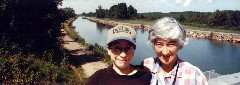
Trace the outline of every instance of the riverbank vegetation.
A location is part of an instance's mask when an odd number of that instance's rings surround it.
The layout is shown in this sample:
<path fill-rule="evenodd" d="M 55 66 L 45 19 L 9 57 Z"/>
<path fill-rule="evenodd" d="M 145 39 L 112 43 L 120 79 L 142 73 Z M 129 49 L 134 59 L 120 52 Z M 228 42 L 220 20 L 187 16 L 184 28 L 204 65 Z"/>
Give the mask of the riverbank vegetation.
<path fill-rule="evenodd" d="M 91 51 L 90 54 L 84 54 L 87 55 L 95 55 L 98 59 L 96 60 L 100 60 L 103 61 L 109 65 L 110 63 L 110 56 L 108 55 L 106 50 L 101 46 L 97 44 L 91 45 L 93 44 L 86 43 L 84 38 L 81 37 L 74 29 L 76 29 L 72 26 L 72 22 L 77 18 L 78 18 L 77 16 L 73 18 L 71 18 L 65 21 L 66 22 L 62 24 L 63 29 L 67 32 L 65 33 L 76 42 L 78 42 L 78 43 L 83 45 L 88 49 L 86 50 Z M 70 62 L 74 64 L 74 66 L 71 66 L 73 70 L 74 70 L 76 74 L 77 72 L 77 76 L 78 74 L 80 78 L 79 79 L 81 82 L 81 84 L 85 84 L 87 80 L 87 77 L 85 73 L 84 75 L 84 69 L 77 63 L 85 63 L 89 61 L 88 59 L 84 59 L 84 58 L 81 60 L 77 60 L 76 63 L 73 59 L 73 62 Z M 95 58 L 91 59 L 93 60 L 97 59 Z M 71 61 L 71 57 L 69 60 Z"/>
<path fill-rule="evenodd" d="M 109 20 L 113 20 L 115 21 L 128 23 L 139 24 L 147 25 L 151 24 L 154 20 L 167 16 L 175 18 L 185 25 L 187 29 L 203 30 L 208 31 L 226 32 L 235 33 L 240 33 L 240 11 L 238 10 L 217 10 L 214 12 L 197 12 L 193 11 L 177 12 L 164 13 L 160 12 L 139 13 L 137 13 L 137 9 L 136 9 L 130 5 L 131 6 L 127 7 L 126 3 L 119 3 L 118 5 L 114 5 L 108 9 L 102 9 L 100 5 L 98 9 L 96 9 L 96 12 L 84 13 L 81 15 L 95 17 L 104 19 Z M 132 13 L 134 17 L 129 17 L 131 14 Z M 129 10 L 128 8 L 132 8 L 134 10 Z M 106 15 L 104 16 L 98 16 L 100 15 Z M 121 16 L 125 16 L 124 18 Z"/>
<path fill-rule="evenodd" d="M 77 18 L 76 16 L 74 20 L 73 18 L 66 21 L 67 22 L 63 24 L 64 29 L 71 38 L 77 42 L 85 46 L 86 46 L 87 49 L 92 52 L 92 54 L 96 55 L 101 58 L 99 59 L 105 62 L 109 65 L 111 64 L 110 59 L 110 57 L 107 52 L 106 49 L 102 48 L 104 47 L 97 44 L 94 44 L 86 43 L 85 39 L 80 36 L 79 35 L 74 29 L 73 25 L 72 27 L 72 22 Z"/>
<path fill-rule="evenodd" d="M 78 35 L 78 33 L 73 30 L 76 29 L 72 26 L 72 22 L 78 17 L 73 17 L 75 18 L 71 18 L 65 21 L 65 23 L 61 24 L 64 26 L 62 26 L 65 31 L 66 31 L 67 35 L 75 41 L 82 44 L 82 45 L 87 46 L 87 44 L 85 40 L 81 37 Z"/>
<path fill-rule="evenodd" d="M 76 75 L 71 67 L 70 67 L 68 58 L 69 52 L 61 46 L 61 39 L 60 41 L 61 33 L 61 23 L 62 23 L 69 18 L 75 17 L 74 9 L 68 8 L 58 9 L 58 5 L 62 4 L 62 0 L 36 0 L 32 1 L 26 0 L 1 0 L 0 3 L 0 84 L 81 84 L 82 80 Z"/>

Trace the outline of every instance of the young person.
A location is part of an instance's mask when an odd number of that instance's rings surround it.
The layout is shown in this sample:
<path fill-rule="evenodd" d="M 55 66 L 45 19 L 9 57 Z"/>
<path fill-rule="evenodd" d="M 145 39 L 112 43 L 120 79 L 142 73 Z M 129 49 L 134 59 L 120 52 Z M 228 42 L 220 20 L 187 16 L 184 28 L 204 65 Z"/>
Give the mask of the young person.
<path fill-rule="evenodd" d="M 186 35 L 186 33 L 184 29 L 176 19 L 169 17 L 165 17 L 163 18 L 155 21 L 151 27 L 149 31 L 149 38 L 148 38 L 151 44 L 157 55 L 157 57 L 153 58 L 148 58 L 144 60 L 143 64 L 148 68 L 149 68 L 153 76 L 152 80 L 151 81 L 151 85 L 207 85 L 208 83 L 206 78 L 202 72 L 198 67 L 194 66 L 191 64 L 180 59 L 177 53 L 187 42 Z"/>
<path fill-rule="evenodd" d="M 149 70 L 139 68 L 136 66 L 130 64 L 130 63 L 133 58 L 135 49 L 136 49 L 136 32 L 134 29 L 127 26 L 121 25 L 117 25 L 119 26 L 114 27 L 108 31 L 107 43 L 106 47 L 107 47 L 108 54 L 110 55 L 112 63 L 112 65 L 107 68 L 103 69 L 100 70 L 94 73 L 88 80 L 86 84 L 87 85 L 149 85 L 150 83 L 151 78 L 151 74 Z"/>

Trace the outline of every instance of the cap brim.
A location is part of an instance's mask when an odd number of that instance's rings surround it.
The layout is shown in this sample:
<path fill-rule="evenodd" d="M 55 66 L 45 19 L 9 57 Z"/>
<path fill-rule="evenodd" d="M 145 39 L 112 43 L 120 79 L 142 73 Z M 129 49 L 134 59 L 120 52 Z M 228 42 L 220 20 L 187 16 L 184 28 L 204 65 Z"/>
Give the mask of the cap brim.
<path fill-rule="evenodd" d="M 133 40 L 126 37 L 117 37 L 119 38 L 115 38 L 107 42 L 107 44 L 108 44 L 114 41 L 119 40 L 126 40 L 134 44 L 135 46 L 136 44 Z"/>

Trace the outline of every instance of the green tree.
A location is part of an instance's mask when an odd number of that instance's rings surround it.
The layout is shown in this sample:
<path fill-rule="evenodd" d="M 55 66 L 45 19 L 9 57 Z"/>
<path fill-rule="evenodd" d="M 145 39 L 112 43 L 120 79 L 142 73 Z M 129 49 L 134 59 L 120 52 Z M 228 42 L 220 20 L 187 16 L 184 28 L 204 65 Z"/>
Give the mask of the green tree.
<path fill-rule="evenodd" d="M 105 14 L 106 15 L 104 8 L 103 10 L 101 4 L 100 7 L 99 5 L 97 10 L 96 8 L 96 17 L 99 18 L 105 18 Z"/>
<path fill-rule="evenodd" d="M 209 20 L 208 25 L 215 28 L 218 27 L 216 28 L 221 28 L 231 30 L 240 30 L 240 24 L 239 26 L 240 22 L 240 11 L 225 10 L 221 11 L 219 10 L 215 10 L 217 11 L 213 12 L 209 18 Z"/>
<path fill-rule="evenodd" d="M 0 48 L 8 46 L 10 47 L 13 46 L 17 48 L 20 48 L 22 50 L 16 50 L 11 52 L 11 53 L 18 52 L 22 52 L 26 54 L 35 54 L 40 56 L 41 55 L 47 50 L 53 50 L 55 51 L 54 55 L 61 55 L 60 48 L 59 50 L 60 45 L 58 42 L 58 38 L 60 35 L 60 23 L 64 20 L 60 18 L 59 11 L 57 7 L 60 3 L 61 5 L 61 0 L 51 0 L 53 1 L 45 0 L 33 0 L 35 1 L 29 0 L 7 0 L 3 3 L 0 4 L 4 4 L 4 10 L 1 10 L 1 38 L 0 36 L 1 41 L 6 41 L 0 43 Z"/>
<path fill-rule="evenodd" d="M 128 11 L 127 12 L 127 7 L 126 3 L 119 3 L 118 6 L 118 11 L 117 15 L 118 19 L 127 19 Z"/>
<path fill-rule="evenodd" d="M 180 14 L 180 16 L 175 19 L 177 19 L 181 22 L 184 23 L 186 20 L 184 16 L 182 15 L 184 14 Z"/>
<path fill-rule="evenodd" d="M 137 10 L 135 9 L 134 8 L 131 4 L 128 8 L 128 18 L 136 18 L 137 16 Z"/>
<path fill-rule="evenodd" d="M 108 13 L 109 13 L 109 18 L 112 18 L 117 19 L 118 7 L 118 5 L 114 5 L 112 6 L 111 6 Z"/>
<path fill-rule="evenodd" d="M 76 16 L 74 9 L 69 7 L 67 7 L 65 8 L 58 9 L 63 12 L 62 14 L 68 18 L 71 18 Z"/>

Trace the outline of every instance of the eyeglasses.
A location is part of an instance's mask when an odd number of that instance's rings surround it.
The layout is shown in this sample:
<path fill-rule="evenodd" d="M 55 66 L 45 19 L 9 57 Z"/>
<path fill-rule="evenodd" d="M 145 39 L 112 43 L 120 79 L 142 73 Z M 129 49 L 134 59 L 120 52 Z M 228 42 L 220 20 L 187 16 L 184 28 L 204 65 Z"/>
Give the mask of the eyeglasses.
<path fill-rule="evenodd" d="M 133 53 L 135 49 L 134 48 L 129 46 L 130 47 L 121 48 L 123 47 L 116 46 L 112 46 L 114 47 L 110 48 L 113 53 L 118 55 L 122 53 L 123 51 L 127 54 L 132 54 Z"/>

